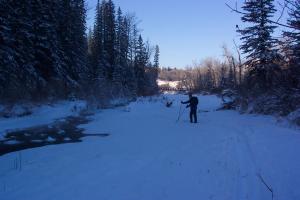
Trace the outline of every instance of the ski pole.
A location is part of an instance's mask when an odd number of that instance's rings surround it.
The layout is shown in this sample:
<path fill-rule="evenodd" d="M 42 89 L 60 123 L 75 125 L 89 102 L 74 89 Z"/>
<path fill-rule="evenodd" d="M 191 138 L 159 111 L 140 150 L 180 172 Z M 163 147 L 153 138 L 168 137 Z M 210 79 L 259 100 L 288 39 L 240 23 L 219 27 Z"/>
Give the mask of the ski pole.
<path fill-rule="evenodd" d="M 176 122 L 176 123 L 179 122 L 181 115 L 182 108 L 182 104 L 181 103 L 180 108 L 177 121 Z"/>
<path fill-rule="evenodd" d="M 181 108 L 180 110 L 181 110 L 179 114 L 178 119 L 176 122 L 177 124 L 184 113 L 186 109 L 185 107 L 182 111 L 182 105 Z"/>

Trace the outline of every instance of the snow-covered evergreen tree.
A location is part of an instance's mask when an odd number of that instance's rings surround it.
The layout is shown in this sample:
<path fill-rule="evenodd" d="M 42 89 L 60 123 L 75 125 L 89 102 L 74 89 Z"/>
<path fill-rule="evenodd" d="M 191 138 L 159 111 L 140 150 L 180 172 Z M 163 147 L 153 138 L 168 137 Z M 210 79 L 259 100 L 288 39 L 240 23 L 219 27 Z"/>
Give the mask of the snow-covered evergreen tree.
<path fill-rule="evenodd" d="M 92 68 L 91 70 L 93 74 L 93 79 L 97 79 L 97 78 L 101 73 L 101 76 L 103 76 L 104 66 L 104 61 L 103 50 L 104 52 L 103 43 L 103 13 L 104 5 L 106 2 L 104 1 L 100 4 L 99 0 L 96 7 L 96 11 L 94 28 L 93 33 L 92 42 L 90 42 L 91 56 L 91 62 Z"/>
<path fill-rule="evenodd" d="M 0 77 L 4 90 L 0 90 L 5 94 L 5 98 L 12 99 L 43 99 L 49 97 L 65 97 L 69 94 L 77 91 L 80 86 L 79 82 L 86 74 L 86 55 L 87 51 L 85 29 L 85 8 L 83 0 L 45 0 L 41 1 L 29 0 L 27 1 L 1 1 L 1 24 L 0 33 L 2 41 L 0 45 L 1 61 L 1 72 Z"/>
<path fill-rule="evenodd" d="M 55 14 L 58 10 L 59 5 L 57 1 L 46 0 L 42 2 L 32 0 L 31 3 L 32 9 L 30 22 L 31 20 L 33 27 L 33 44 L 32 48 L 34 51 L 34 57 L 33 59 L 35 63 L 34 67 L 39 77 L 38 86 L 37 90 L 34 95 L 38 98 L 42 98 L 46 96 L 58 96 L 63 97 L 66 91 L 64 90 L 63 86 L 73 84 L 68 79 L 66 80 L 63 78 L 67 75 L 65 69 L 63 69 L 67 66 L 63 63 L 63 54 L 61 51 L 61 47 L 58 40 L 59 34 L 56 27 L 58 20 Z"/>
<path fill-rule="evenodd" d="M 103 31 L 104 29 L 103 35 L 104 55 L 104 60 L 107 73 L 107 76 L 108 80 L 112 80 L 112 75 L 114 70 L 114 66 L 116 62 L 115 44 L 116 32 L 115 8 L 115 6 L 112 0 L 108 0 L 108 1 L 104 3 L 103 20 Z"/>
<path fill-rule="evenodd" d="M 34 33 L 34 28 L 31 20 L 32 12 L 32 4 L 24 1 L 1 1 L 1 7 L 5 11 L 0 13 L 3 20 L 3 29 L 0 34 L 7 38 L 3 38 L 4 42 L 0 44 L 1 45 L 0 49 L 3 49 L 1 53 L 1 60 L 0 62 L 3 62 L 1 73 L 4 73 L 4 98 L 10 99 L 29 98 L 33 94 L 37 87 L 37 82 L 40 80 L 37 72 L 34 67 L 35 65 L 35 50 L 33 49 Z M 2 60 L 2 56 L 5 58 Z M 3 77 L 1 74 L 0 77 Z"/>
<path fill-rule="evenodd" d="M 158 45 L 157 44 L 155 48 L 154 63 L 154 67 L 158 69 L 159 67 L 159 62 L 160 50 Z"/>
<path fill-rule="evenodd" d="M 122 39 L 123 23 L 123 18 L 121 8 L 119 7 L 118 9 L 116 23 L 116 33 L 115 48 L 116 60 L 116 64 L 121 64 L 122 60 L 121 55 L 121 43 Z"/>
<path fill-rule="evenodd" d="M 142 94 L 149 76 L 145 72 L 149 63 L 149 52 L 146 48 L 141 36 L 139 46 L 137 40 L 138 31 L 135 18 L 123 15 L 120 8 L 115 17 L 115 6 L 112 0 L 106 0 L 98 1 L 94 26 L 86 36 L 86 12 L 84 0 L 29 0 L 27 1 L 0 1 L 0 100 L 24 100 L 55 98 L 65 98 L 72 94 L 85 94 L 97 96 L 101 99 L 110 98 L 117 95 L 122 95 L 132 97 Z M 110 93 L 112 89 L 114 94 Z"/>
<path fill-rule="evenodd" d="M 123 18 L 121 8 L 119 8 L 117 13 L 116 28 L 115 50 L 115 61 L 112 78 L 114 91 L 116 94 L 114 95 L 122 96 L 124 95 L 123 86 L 123 73 L 125 69 L 126 63 L 126 59 L 124 62 L 124 57 L 122 56 L 123 52 L 120 52 L 123 50 L 124 52 L 124 49 L 121 50 L 122 46 L 121 48 L 123 37 L 122 38 L 123 32 Z"/>
<path fill-rule="evenodd" d="M 14 49 L 15 38 L 12 32 L 13 31 L 11 22 L 15 19 L 13 7 L 12 3 L 9 3 L 5 1 L 0 1 L 0 98 L 2 99 L 13 96 L 14 93 L 18 90 L 20 86 L 20 82 L 18 80 L 18 75 L 19 69 L 16 57 L 17 52 L 15 48 Z"/>
<path fill-rule="evenodd" d="M 85 17 L 86 13 L 83 0 L 64 0 L 61 9 L 65 11 L 61 13 L 61 19 L 59 25 L 59 29 L 60 41 L 62 45 L 65 61 L 67 65 L 66 70 L 69 77 L 73 82 L 73 87 L 77 87 L 78 82 L 81 80 L 81 76 L 86 69 L 87 44 L 87 41 L 85 31 L 86 30 L 85 23 Z"/>

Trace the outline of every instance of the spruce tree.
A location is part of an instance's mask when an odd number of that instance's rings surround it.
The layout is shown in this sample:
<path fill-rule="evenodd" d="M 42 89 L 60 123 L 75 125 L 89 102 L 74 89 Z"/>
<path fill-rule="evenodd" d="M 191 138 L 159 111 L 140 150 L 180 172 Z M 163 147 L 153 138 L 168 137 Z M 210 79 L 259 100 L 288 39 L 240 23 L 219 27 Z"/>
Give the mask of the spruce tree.
<path fill-rule="evenodd" d="M 278 54 L 274 48 L 276 41 L 272 36 L 272 32 L 273 33 L 276 26 L 272 25 L 270 21 L 276 11 L 274 4 L 274 0 L 247 0 L 242 7 L 245 13 L 242 17 L 242 21 L 251 25 L 238 31 L 241 35 L 241 39 L 243 43 L 241 47 L 242 50 L 248 60 L 247 64 L 249 68 L 249 80 L 251 81 L 250 86 L 256 85 L 260 91 L 264 91 L 267 89 L 269 89 L 272 83 L 272 78 L 275 72 L 279 67 L 274 64 L 274 60 Z"/>
<path fill-rule="evenodd" d="M 96 78 L 99 72 L 99 68 L 102 68 L 103 66 L 103 12 L 105 1 L 104 1 L 100 4 L 99 0 L 98 1 L 96 8 L 96 12 L 94 28 L 93 33 L 93 40 L 90 45 L 91 45 L 91 53 L 92 61 L 91 61 L 93 68 L 94 78 Z"/>
<path fill-rule="evenodd" d="M 73 85 L 70 87 L 77 87 L 79 82 L 81 78 L 81 74 L 83 73 L 82 69 L 86 69 L 87 44 L 87 41 L 85 31 L 86 30 L 85 23 L 85 17 L 86 13 L 83 0 L 63 0 L 62 7 L 61 9 L 65 11 L 60 16 L 61 18 L 59 28 L 60 41 L 62 45 L 62 49 L 63 51 L 66 64 L 67 65 L 66 70 L 69 77 L 73 82 Z"/>
<path fill-rule="evenodd" d="M 159 71 L 160 63 L 159 65 L 160 50 L 158 45 L 157 44 L 155 48 L 154 63 L 153 67 L 152 71 L 153 71 L 152 84 L 151 84 L 154 90 L 156 90 L 155 92 L 159 91 L 158 90 L 157 80 L 159 75 Z"/>
<path fill-rule="evenodd" d="M 115 62 L 113 72 L 113 83 L 114 91 L 117 95 L 122 96 L 124 95 L 123 86 L 123 75 L 125 64 L 121 52 L 121 45 L 122 40 L 123 18 L 121 9 L 119 7 L 117 15 L 116 28 L 115 50 Z"/>
<path fill-rule="evenodd" d="M 155 68 L 159 68 L 159 62 L 160 50 L 158 45 L 156 45 L 155 49 L 154 62 L 154 66 Z"/>
<path fill-rule="evenodd" d="M 131 62 L 130 59 L 130 51 L 131 47 L 130 42 L 130 34 L 131 30 L 130 23 L 128 17 L 124 17 L 123 20 L 121 28 L 121 32 L 120 51 L 121 62 L 124 67 L 123 76 L 123 84 L 125 93 L 130 97 L 136 97 L 137 95 L 137 83 L 135 75 L 134 66 Z"/>
<path fill-rule="evenodd" d="M 119 6 L 117 14 L 116 29 L 116 33 L 115 48 L 116 64 L 121 64 L 121 46 L 123 26 L 123 18 L 121 9 Z"/>
<path fill-rule="evenodd" d="M 108 80 L 112 81 L 112 75 L 114 70 L 114 66 L 116 61 L 115 56 L 116 56 L 115 51 L 115 45 L 116 31 L 115 10 L 115 6 L 112 0 L 108 0 L 108 1 L 104 3 L 103 23 L 104 29 L 104 36 L 103 40 L 104 50 L 104 60 L 106 68 Z"/>
<path fill-rule="evenodd" d="M 92 51 L 93 45 L 93 31 L 91 27 L 90 27 L 88 31 L 87 39 L 88 51 L 88 55 L 91 56 L 92 54 L 93 49 Z M 89 59 L 90 61 L 90 58 Z"/>
<path fill-rule="evenodd" d="M 293 0 L 290 6 L 288 24 L 290 26 L 294 28 L 290 31 L 283 32 L 285 33 L 283 34 L 289 38 L 289 40 L 290 45 L 292 55 L 290 55 L 292 58 L 293 62 L 299 66 L 300 64 L 300 2 L 299 0 L 295 0 L 294 2 Z"/>
<path fill-rule="evenodd" d="M 43 80 L 39 78 L 38 74 L 34 67 L 35 63 L 35 51 L 33 47 L 34 36 L 34 30 L 33 24 L 31 20 L 32 12 L 32 2 L 16 1 L 6 1 L 7 5 L 3 7 L 8 9 L 8 13 L 6 12 L 0 14 L 6 14 L 4 21 L 8 21 L 7 25 L 9 26 L 9 37 L 13 43 L 5 42 L 12 48 L 11 55 L 15 57 L 8 59 L 14 61 L 16 65 L 13 69 L 9 69 L 11 64 L 8 62 L 3 67 L 7 69 L 6 71 L 10 73 L 6 79 L 5 88 L 5 92 L 7 97 L 14 100 L 19 99 L 28 99 L 35 93 L 37 86 L 37 82 L 43 82 Z"/>
<path fill-rule="evenodd" d="M 140 35 L 138 40 L 136 53 L 135 62 L 135 74 L 137 82 L 137 94 L 140 95 L 144 95 L 145 93 L 145 87 L 146 83 L 145 76 L 145 70 L 147 63 L 147 54 L 144 42 L 142 36 Z"/>
<path fill-rule="evenodd" d="M 87 71 L 87 45 L 86 24 L 86 11 L 85 4 L 84 0 L 73 0 L 74 10 L 72 24 L 72 29 L 74 30 L 74 34 L 72 38 L 73 42 L 73 46 L 75 53 L 76 56 L 73 62 L 77 69 L 76 70 L 78 74 L 77 75 L 78 80 L 74 79 L 80 83 L 84 77 Z"/>
<path fill-rule="evenodd" d="M 32 0 L 31 4 L 32 6 L 32 12 L 30 21 L 32 22 L 33 28 L 33 41 L 34 59 L 35 63 L 34 67 L 39 76 L 39 80 L 43 80 L 42 82 L 38 80 L 38 87 L 34 98 L 41 98 L 49 96 L 58 96 L 62 97 L 65 95 L 65 91 L 62 86 L 66 85 L 62 82 L 68 82 L 68 80 L 63 80 L 66 74 L 64 70 L 63 55 L 61 51 L 60 45 L 58 41 L 58 33 L 56 27 L 58 20 L 55 14 L 59 5 L 57 1 L 46 0 L 41 2 Z"/>
<path fill-rule="evenodd" d="M 12 26 L 11 22 L 15 19 L 13 15 L 14 13 L 14 8 L 11 2 L 0 1 L 0 97 L 2 101 L 14 95 L 11 94 L 15 92 L 19 88 L 18 75 L 19 70 L 18 68 L 18 64 L 16 60 L 16 51 L 14 47 L 15 38 L 12 32 Z"/>

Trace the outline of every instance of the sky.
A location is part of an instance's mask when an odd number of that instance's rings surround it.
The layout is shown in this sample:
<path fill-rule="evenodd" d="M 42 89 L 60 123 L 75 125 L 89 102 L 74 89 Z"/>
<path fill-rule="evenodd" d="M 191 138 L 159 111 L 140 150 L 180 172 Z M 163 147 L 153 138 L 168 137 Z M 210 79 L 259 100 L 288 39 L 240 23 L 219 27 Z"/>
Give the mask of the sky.
<path fill-rule="evenodd" d="M 236 13 L 231 12 L 225 3 L 235 6 L 236 0 L 211 0 L 207 1 L 195 0 L 113 0 L 117 7 L 121 7 L 123 13 L 135 13 L 140 21 L 139 27 L 141 28 L 144 39 L 148 39 L 152 45 L 159 45 L 161 54 L 160 57 L 160 63 L 162 67 L 174 67 L 181 68 L 209 57 L 222 58 L 222 47 L 225 43 L 230 49 L 234 49 L 233 40 L 239 43 L 239 36 L 236 32 L 236 25 L 241 24 L 240 15 Z M 95 6 L 98 0 L 87 0 L 88 8 L 88 28 L 93 23 Z M 243 0 L 238 0 L 238 6 L 242 5 Z"/>

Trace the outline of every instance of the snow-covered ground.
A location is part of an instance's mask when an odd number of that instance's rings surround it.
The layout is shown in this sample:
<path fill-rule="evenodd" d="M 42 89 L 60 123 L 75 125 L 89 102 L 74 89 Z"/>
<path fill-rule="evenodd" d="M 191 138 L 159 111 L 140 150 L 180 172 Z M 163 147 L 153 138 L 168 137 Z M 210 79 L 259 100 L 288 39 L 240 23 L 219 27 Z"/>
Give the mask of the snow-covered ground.
<path fill-rule="evenodd" d="M 64 101 L 62 102 L 50 105 L 45 105 L 37 107 L 33 107 L 31 111 L 32 113 L 33 114 L 23 117 L 13 117 L 8 119 L 6 118 L 0 118 L 0 139 L 3 139 L 3 137 L 7 131 L 18 129 L 22 129 L 31 127 L 35 126 L 46 125 L 51 123 L 55 121 L 69 116 L 76 115 L 82 110 L 86 108 L 86 102 L 84 101 Z M 22 109 L 21 106 L 16 106 L 19 108 L 17 109 Z"/>
<path fill-rule="evenodd" d="M 167 85 L 171 88 L 174 89 L 176 89 L 180 83 L 180 81 L 172 81 L 158 80 L 157 82 L 159 87 L 160 85 L 160 87 L 163 86 Z"/>
<path fill-rule="evenodd" d="M 189 124 L 187 109 L 180 121 L 176 123 L 180 105 L 180 100 L 185 100 L 186 96 L 174 95 L 169 95 L 169 99 L 174 99 L 173 107 L 167 109 L 160 100 L 153 98 L 151 102 L 144 99 L 131 104 L 127 107 L 102 111 L 95 115 L 90 123 L 83 126 L 87 133 L 111 133 L 108 138 L 85 138 L 82 143 L 43 147 L 10 154 L 0 157 L 0 200 L 51 200 L 64 199 L 81 200 L 90 199 L 113 200 L 211 200 L 265 200 L 272 199 L 272 190 L 275 199 L 288 200 L 300 200 L 300 135 L 299 131 L 278 126 L 272 117 L 249 115 L 241 115 L 233 111 L 213 111 L 220 106 L 220 100 L 214 96 L 200 96 L 200 109 L 211 111 L 206 113 L 199 113 L 199 124 Z"/>

